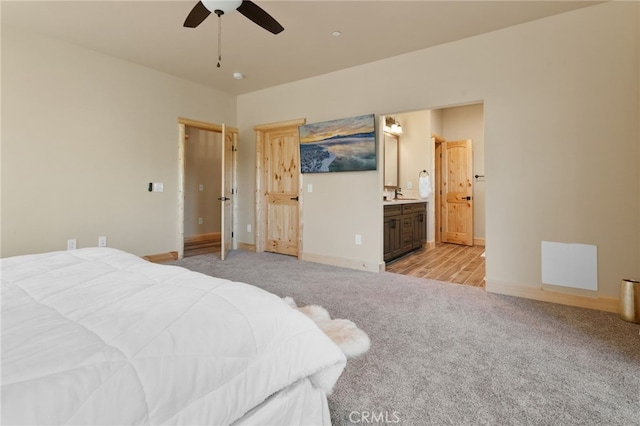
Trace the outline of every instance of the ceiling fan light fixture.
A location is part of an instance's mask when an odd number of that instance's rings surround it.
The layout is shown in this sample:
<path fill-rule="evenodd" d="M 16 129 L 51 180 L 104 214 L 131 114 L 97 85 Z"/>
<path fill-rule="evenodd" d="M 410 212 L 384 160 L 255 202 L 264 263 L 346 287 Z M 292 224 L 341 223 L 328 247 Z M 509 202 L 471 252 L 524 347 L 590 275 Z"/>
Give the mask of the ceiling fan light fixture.
<path fill-rule="evenodd" d="M 225 13 L 231 12 L 235 10 L 242 4 L 242 0 L 202 0 L 202 3 L 209 11 L 214 13 L 219 10 Z"/>
<path fill-rule="evenodd" d="M 285 29 L 275 19 L 259 6 L 250 0 L 199 0 L 189 13 L 183 25 L 188 28 L 196 28 L 212 13 L 220 17 L 226 13 L 236 10 L 253 22 L 273 34 L 278 34 Z"/>

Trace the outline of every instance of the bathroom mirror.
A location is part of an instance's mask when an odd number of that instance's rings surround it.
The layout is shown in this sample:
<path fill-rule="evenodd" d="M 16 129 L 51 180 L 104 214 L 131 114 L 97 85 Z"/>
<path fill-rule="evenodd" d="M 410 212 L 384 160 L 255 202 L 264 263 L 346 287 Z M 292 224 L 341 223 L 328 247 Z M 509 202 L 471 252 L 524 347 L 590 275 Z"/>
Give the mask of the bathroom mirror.
<path fill-rule="evenodd" d="M 398 188 L 398 166 L 399 156 L 398 152 L 399 146 L 399 136 L 384 132 L 384 184 L 385 188 Z"/>

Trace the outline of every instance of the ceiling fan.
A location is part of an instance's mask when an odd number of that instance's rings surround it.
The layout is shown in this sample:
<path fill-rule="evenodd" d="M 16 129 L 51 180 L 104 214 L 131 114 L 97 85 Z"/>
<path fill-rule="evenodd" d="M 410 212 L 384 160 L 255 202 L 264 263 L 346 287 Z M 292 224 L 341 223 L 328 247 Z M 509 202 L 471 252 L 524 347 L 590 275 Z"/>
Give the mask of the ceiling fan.
<path fill-rule="evenodd" d="M 236 10 L 255 23 L 273 34 L 277 34 L 285 30 L 276 20 L 260 7 L 252 1 L 248 0 L 201 0 L 196 4 L 187 17 L 184 23 L 184 27 L 194 28 L 201 24 L 213 11 L 219 18 L 226 13 Z"/>

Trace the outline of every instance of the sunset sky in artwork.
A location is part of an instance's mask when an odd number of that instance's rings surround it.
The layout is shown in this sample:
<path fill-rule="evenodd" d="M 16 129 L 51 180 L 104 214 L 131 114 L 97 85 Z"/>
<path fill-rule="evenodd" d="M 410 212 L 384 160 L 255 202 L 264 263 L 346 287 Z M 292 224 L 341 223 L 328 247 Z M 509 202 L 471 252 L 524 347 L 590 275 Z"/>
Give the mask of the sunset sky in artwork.
<path fill-rule="evenodd" d="M 338 135 L 343 136 L 362 133 L 370 133 L 374 131 L 374 117 L 370 114 L 361 116 L 305 125 L 300 127 L 299 135 L 301 144 L 309 143 L 313 143 Z"/>

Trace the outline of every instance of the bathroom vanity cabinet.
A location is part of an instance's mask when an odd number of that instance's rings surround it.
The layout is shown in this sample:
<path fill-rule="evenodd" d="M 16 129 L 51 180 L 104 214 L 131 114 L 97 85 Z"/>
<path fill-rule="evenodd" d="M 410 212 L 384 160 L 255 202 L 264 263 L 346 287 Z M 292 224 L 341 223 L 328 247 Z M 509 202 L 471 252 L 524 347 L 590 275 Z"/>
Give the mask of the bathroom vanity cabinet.
<path fill-rule="evenodd" d="M 383 237 L 384 243 L 383 258 L 385 262 L 395 259 L 412 251 L 422 248 L 426 241 L 427 224 L 426 215 L 426 202 L 414 202 L 393 201 L 384 204 L 384 233 Z"/>

